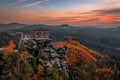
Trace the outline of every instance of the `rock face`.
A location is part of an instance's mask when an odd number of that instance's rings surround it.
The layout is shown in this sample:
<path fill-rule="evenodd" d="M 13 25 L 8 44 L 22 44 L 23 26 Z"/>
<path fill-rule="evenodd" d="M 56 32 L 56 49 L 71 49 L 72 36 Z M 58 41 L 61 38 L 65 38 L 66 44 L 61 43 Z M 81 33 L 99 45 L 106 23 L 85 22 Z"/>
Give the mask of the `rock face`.
<path fill-rule="evenodd" d="M 22 52 L 23 51 L 29 51 L 27 52 L 31 55 L 27 57 L 36 57 L 38 62 L 37 64 L 39 64 L 43 66 L 45 71 L 46 76 L 47 75 L 51 75 L 49 73 L 49 71 L 51 68 L 55 68 L 59 70 L 57 71 L 63 72 L 61 71 L 65 71 L 65 72 L 68 77 L 68 71 L 66 61 L 66 54 L 67 48 L 65 47 L 58 47 L 54 46 L 52 41 L 51 39 L 41 40 L 30 39 L 22 41 L 21 46 L 19 50 Z"/>

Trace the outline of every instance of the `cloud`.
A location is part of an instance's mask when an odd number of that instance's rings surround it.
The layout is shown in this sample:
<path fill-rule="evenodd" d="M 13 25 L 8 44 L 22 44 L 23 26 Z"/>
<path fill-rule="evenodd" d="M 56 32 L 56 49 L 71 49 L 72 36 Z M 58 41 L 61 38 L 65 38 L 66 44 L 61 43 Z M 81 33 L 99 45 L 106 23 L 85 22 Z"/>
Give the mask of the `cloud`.
<path fill-rule="evenodd" d="M 120 25 L 120 8 L 115 6 L 116 7 L 110 7 L 98 9 L 95 9 L 88 12 L 78 12 L 75 14 L 79 16 L 80 17 L 76 18 L 76 20 L 72 22 L 72 24 L 87 25 L 116 25 L 114 26 L 119 25 Z"/>
<path fill-rule="evenodd" d="M 120 14 L 120 8 L 114 8 L 110 9 L 106 9 L 96 10 L 91 11 L 92 13 L 103 14 Z"/>
<path fill-rule="evenodd" d="M 17 12 L 13 10 L 14 11 L 8 10 L 5 13 L 3 9 L 3 11 L 0 11 L 0 22 L 12 22 L 10 21 L 17 22 L 31 23 L 29 24 L 34 23 L 34 24 L 37 23 L 54 24 L 62 24 L 66 23 L 74 25 L 108 25 L 109 26 L 113 25 L 117 26 L 120 25 L 120 7 L 117 7 L 120 5 L 115 5 L 111 7 L 107 7 L 93 8 L 91 11 L 91 9 L 87 11 L 75 10 L 67 12 L 69 11 L 60 11 L 56 12 L 52 11 L 45 12 L 43 11 L 44 12 L 29 11 L 30 10 L 26 11 L 28 10 L 17 11 Z M 41 4 L 50 0 L 43 0 L 29 4 L 24 5 L 22 6 L 23 8 L 28 7 L 30 7 Z"/>
<path fill-rule="evenodd" d="M 39 4 L 42 3 L 50 1 L 51 0 L 43 0 L 41 1 L 40 1 L 28 4 L 22 6 L 23 8 L 27 7 L 31 7 Z"/>
<path fill-rule="evenodd" d="M 82 20 L 79 22 L 86 23 L 99 21 L 99 18 L 92 18 L 90 19 Z"/>
<path fill-rule="evenodd" d="M 28 0 L 19 0 L 15 2 L 13 2 L 8 4 L 8 6 L 12 6 L 17 4 L 22 3 Z"/>

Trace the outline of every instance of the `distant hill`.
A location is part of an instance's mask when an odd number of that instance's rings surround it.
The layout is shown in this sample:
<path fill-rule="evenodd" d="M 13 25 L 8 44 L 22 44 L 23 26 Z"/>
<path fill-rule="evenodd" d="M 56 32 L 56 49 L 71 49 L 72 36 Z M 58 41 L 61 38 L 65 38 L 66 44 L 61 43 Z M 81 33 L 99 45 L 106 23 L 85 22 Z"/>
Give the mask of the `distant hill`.
<path fill-rule="evenodd" d="M 69 26 L 71 25 L 68 24 L 63 24 L 59 26 L 66 26 L 64 27 Z"/>
<path fill-rule="evenodd" d="M 120 26 L 117 27 L 120 28 Z"/>
<path fill-rule="evenodd" d="M 68 24 L 63 24 L 60 26 L 71 26 Z"/>
<path fill-rule="evenodd" d="M 7 24 L 0 24 L 0 31 L 6 31 L 15 29 L 19 29 L 27 25 L 25 24 L 14 23 L 11 23 Z"/>

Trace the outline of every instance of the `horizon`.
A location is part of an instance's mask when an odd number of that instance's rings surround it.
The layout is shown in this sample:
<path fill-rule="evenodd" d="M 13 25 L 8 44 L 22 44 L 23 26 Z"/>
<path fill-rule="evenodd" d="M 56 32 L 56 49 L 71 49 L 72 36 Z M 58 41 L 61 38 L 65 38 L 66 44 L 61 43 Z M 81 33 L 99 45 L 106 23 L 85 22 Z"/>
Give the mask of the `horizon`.
<path fill-rule="evenodd" d="M 0 23 L 1 26 L 1 24 L 6 25 L 12 24 L 16 24 L 20 25 L 18 24 L 22 25 L 20 24 L 27 25 L 40 25 L 53 26 L 61 26 L 65 25 L 70 27 L 74 27 L 87 28 L 119 28 L 120 26 L 118 24 L 117 26 L 115 25 L 116 26 L 110 25 L 112 26 L 108 25 L 110 26 L 106 25 L 101 25 L 103 26 L 99 25 L 77 25 L 63 24 L 44 24 L 40 23 L 34 24 L 20 23 L 16 22 L 12 22 L 8 23 Z"/>
<path fill-rule="evenodd" d="M 10 1 L 3 0 L 5 1 L 0 1 L 0 23 L 11 23 L 16 22 L 14 23 L 32 24 L 43 24 L 56 25 L 65 24 L 81 26 L 119 26 L 120 24 L 120 0 L 109 0 L 99 1 L 93 0 L 61 0 L 8 0 Z"/>

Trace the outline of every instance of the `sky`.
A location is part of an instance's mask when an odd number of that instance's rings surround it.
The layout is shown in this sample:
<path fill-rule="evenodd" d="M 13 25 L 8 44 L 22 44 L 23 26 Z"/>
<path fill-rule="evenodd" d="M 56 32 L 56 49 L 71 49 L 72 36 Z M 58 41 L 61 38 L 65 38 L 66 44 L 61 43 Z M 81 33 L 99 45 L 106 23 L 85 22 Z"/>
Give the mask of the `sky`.
<path fill-rule="evenodd" d="M 120 24 L 120 0 L 0 0 L 0 23 L 9 23 L 13 22 L 29 24 L 63 24 L 78 25 L 82 25 L 90 26 L 88 25 L 101 26 L 119 26 Z"/>

